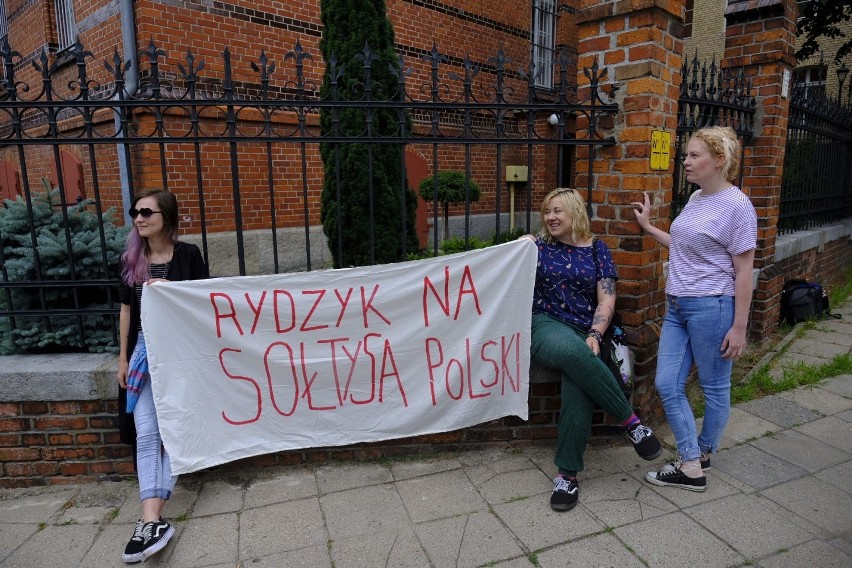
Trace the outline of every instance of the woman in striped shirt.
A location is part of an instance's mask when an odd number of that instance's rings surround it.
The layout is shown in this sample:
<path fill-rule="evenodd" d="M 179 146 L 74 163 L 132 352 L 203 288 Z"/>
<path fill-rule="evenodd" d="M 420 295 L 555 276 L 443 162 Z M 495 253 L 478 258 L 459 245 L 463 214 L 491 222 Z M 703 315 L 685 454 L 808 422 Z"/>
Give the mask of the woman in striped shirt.
<path fill-rule="evenodd" d="M 683 163 L 687 181 L 700 186 L 672 224 L 669 233 L 650 225 L 650 198 L 646 192 L 643 203 L 634 202 L 636 219 L 642 229 L 670 251 L 666 287 L 667 309 L 660 337 L 655 384 L 676 441 L 678 456 L 675 461 L 647 474 L 646 481 L 659 486 L 672 486 L 700 492 L 706 489 L 704 470 L 709 467 L 709 455 L 717 449 L 730 413 L 730 379 L 733 360 L 745 351 L 748 318 L 753 289 L 752 274 L 757 231 L 756 213 L 747 196 L 729 181 L 735 177 L 739 166 L 740 146 L 733 129 L 727 127 L 709 127 L 697 131 L 689 141 Z M 696 422 L 686 395 L 686 385 L 693 363 L 697 366 L 699 383 L 704 393 L 705 411 L 701 432 L 697 432 Z"/>

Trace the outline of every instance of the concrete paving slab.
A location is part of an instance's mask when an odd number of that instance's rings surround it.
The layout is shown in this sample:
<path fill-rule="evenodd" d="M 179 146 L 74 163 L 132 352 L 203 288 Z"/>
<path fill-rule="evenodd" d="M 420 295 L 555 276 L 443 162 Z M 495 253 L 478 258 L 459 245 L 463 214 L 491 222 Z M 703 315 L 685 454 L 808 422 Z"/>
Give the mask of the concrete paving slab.
<path fill-rule="evenodd" d="M 416 531 L 434 566 L 455 566 L 462 568 L 481 566 L 498 561 L 516 558 L 525 554 L 514 537 L 493 514 L 486 512 L 478 512 L 472 514 L 430 523 L 424 523 L 417 526 Z"/>
<path fill-rule="evenodd" d="M 818 384 L 819 388 L 826 390 L 847 398 L 852 399 L 852 374 L 845 374 L 822 381 Z"/>
<path fill-rule="evenodd" d="M 224 513 L 230 513 L 240 511 L 243 506 L 243 488 L 224 481 L 211 481 L 205 483 L 198 496 L 192 510 L 192 517 L 196 518 Z"/>
<path fill-rule="evenodd" d="M 812 330 L 803 337 L 792 343 L 786 353 L 799 354 L 822 357 L 830 359 L 838 355 L 844 354 L 849 352 L 849 345 L 839 345 L 835 343 L 830 343 L 816 339 L 811 339 L 811 333 L 820 335 L 820 332 Z"/>
<path fill-rule="evenodd" d="M 283 567 L 292 568 L 333 568 L 327 545 L 307 547 L 292 551 L 253 558 L 241 564 L 238 563 L 237 566 L 245 565 L 254 568 L 279 568 Z M 223 568 L 234 568 L 234 562 L 220 567 Z"/>
<path fill-rule="evenodd" d="M 497 474 L 483 483 L 475 485 L 486 502 L 492 505 L 507 502 L 545 493 L 549 495 L 552 490 L 552 481 L 539 470 L 528 466 L 525 470 Z"/>
<path fill-rule="evenodd" d="M 852 424 L 834 416 L 829 416 L 797 427 L 794 430 L 821 441 L 834 447 L 847 452 L 852 451 Z"/>
<path fill-rule="evenodd" d="M 804 339 L 804 343 L 808 348 L 812 342 L 832 344 L 844 347 L 848 350 L 852 348 L 852 329 L 848 324 L 844 323 L 837 326 L 832 326 L 819 324 L 816 329 L 808 331 Z M 803 339 L 796 343 L 798 344 L 802 343 Z"/>
<path fill-rule="evenodd" d="M 852 495 L 852 460 L 813 474 L 817 479 L 834 486 Z"/>
<path fill-rule="evenodd" d="M 818 413 L 802 407 L 788 400 L 772 395 L 737 405 L 739 409 L 762 418 L 785 428 L 793 427 L 823 417 Z"/>
<path fill-rule="evenodd" d="M 410 525 L 411 521 L 400 497 L 392 484 L 382 484 L 334 493 L 320 498 L 320 504 L 325 516 L 325 522 L 330 539 L 337 540 L 362 535 L 384 532 L 392 532 L 401 527 Z"/>
<path fill-rule="evenodd" d="M 641 481 L 626 473 L 621 473 L 594 478 L 580 485 L 582 503 L 587 510 L 608 527 L 615 527 L 651 518 L 675 511 L 675 506 L 657 493 L 651 490 Z"/>
<path fill-rule="evenodd" d="M 413 522 L 418 523 L 454 515 L 467 514 L 478 511 L 485 510 L 488 506 L 462 471 L 450 471 L 424 477 L 401 481 L 396 483 L 396 488 Z"/>
<path fill-rule="evenodd" d="M 645 568 L 644 564 L 616 538 L 610 534 L 602 534 L 587 539 L 558 546 L 537 554 L 538 566 L 542 568 L 560 568 L 567 567 L 590 568 L 609 568 L 613 567 L 630 568 Z"/>
<path fill-rule="evenodd" d="M 571 511 L 561 513 L 553 511 L 549 504 L 549 494 L 541 496 L 494 506 L 494 512 L 527 549 L 533 551 L 542 549 L 572 540 L 598 533 L 606 529 L 606 525 L 594 517 L 583 505 L 584 496 L 581 489 L 579 504 Z"/>
<path fill-rule="evenodd" d="M 463 466 L 457 459 L 446 457 L 448 458 L 441 458 L 411 461 L 406 461 L 394 462 L 391 466 L 391 471 L 393 479 L 397 481 L 458 469 Z"/>
<path fill-rule="evenodd" d="M 846 554 L 852 557 L 852 530 L 836 538 L 829 539 L 825 541 L 830 545 L 842 551 Z"/>
<path fill-rule="evenodd" d="M 133 533 L 133 526 L 121 524 L 110 524 L 103 528 L 97 535 L 93 543 L 81 561 L 80 566 L 96 568 L 127 566 L 122 560 L 121 556 L 128 541 Z"/>
<path fill-rule="evenodd" d="M 359 568 L 370 566 L 393 568 L 411 568 L 419 566 L 429 566 L 428 558 L 411 527 L 404 527 L 398 531 L 377 533 L 339 540 L 333 540 L 330 552 L 334 568 Z"/>
<path fill-rule="evenodd" d="M 31 537 L 7 557 L 3 562 L 3 568 L 30 568 L 46 566 L 57 566 L 57 550 L 61 551 L 61 558 L 64 566 L 78 566 L 94 541 L 99 531 L 99 527 L 91 525 L 77 525 L 55 526 L 49 525 Z"/>
<path fill-rule="evenodd" d="M 182 531 L 178 539 L 176 536 L 168 546 L 173 549 L 169 559 L 172 565 L 189 568 L 204 567 L 218 564 L 233 563 L 236 559 L 239 541 L 239 516 L 235 513 L 222 513 L 209 518 L 197 519 L 192 519 L 184 523 L 180 523 Z"/>
<path fill-rule="evenodd" d="M 468 516 L 466 515 L 419 524 L 416 528 L 417 535 L 427 552 L 433 566 L 475 566 L 494 565 L 505 566 L 501 561 L 526 558 L 513 536 L 489 513 L 478 513 Z"/>
<path fill-rule="evenodd" d="M 814 527 L 808 522 L 780 507 L 771 501 L 757 494 L 744 495 L 736 494 L 699 505 L 685 510 L 686 514 L 720 538 L 748 559 L 759 558 L 808 541 L 821 532 L 818 527 Z"/>
<path fill-rule="evenodd" d="M 74 524 L 93 525 L 98 525 L 113 513 L 114 509 L 107 507 L 96 507 L 72 506 L 64 510 L 54 517 L 51 524 L 58 525 Z"/>
<path fill-rule="evenodd" d="M 838 549 L 818 540 L 814 540 L 782 551 L 768 558 L 764 558 L 760 562 L 761 568 L 787 568 L 796 567 L 819 568 L 836 568 L 852 566 L 852 557 Z"/>
<path fill-rule="evenodd" d="M 317 497 L 302 500 L 286 502 L 253 509 L 242 512 L 239 518 L 240 544 L 240 558 L 261 557 L 295 550 L 306 547 L 326 544 L 329 539 Z"/>
<path fill-rule="evenodd" d="M 245 492 L 244 501 L 244 508 L 249 509 L 294 500 L 318 496 L 318 485 L 313 471 L 307 468 L 299 467 L 279 470 L 274 476 L 259 479 L 249 484 Z"/>
<path fill-rule="evenodd" d="M 763 434 L 769 432 L 775 432 L 781 429 L 781 426 L 743 409 L 741 404 L 731 408 L 729 420 L 724 432 L 724 437 L 732 440 L 736 443 L 740 443 L 748 441 L 754 438 L 756 432 Z M 723 447 L 731 447 L 736 444 L 723 445 Z"/>
<path fill-rule="evenodd" d="M 845 410 L 852 409 L 852 399 L 847 399 L 843 397 L 838 397 L 835 393 L 813 386 L 807 386 L 784 392 L 778 394 L 779 397 L 824 415 L 831 415 Z"/>
<path fill-rule="evenodd" d="M 64 489 L 66 490 L 39 494 L 26 495 L 22 497 L 0 501 L 0 516 L 4 523 L 31 523 L 48 522 L 63 509 L 65 505 L 76 495 L 76 489 Z"/>
<path fill-rule="evenodd" d="M 11 554 L 19 547 L 37 532 L 40 530 L 39 525 L 32 523 L 20 524 L 10 523 L 0 520 L 0 562 Z"/>
<path fill-rule="evenodd" d="M 179 481 L 170 499 L 166 505 L 163 512 L 163 516 L 168 519 L 173 519 L 181 516 L 190 515 L 199 493 L 202 486 L 200 483 L 187 484 L 183 484 Z M 135 515 L 132 522 L 137 518 L 141 517 L 141 503 L 139 500 L 138 483 L 136 489 L 137 492 L 134 499 L 128 499 L 124 505 L 132 504 L 135 511 Z"/>
<path fill-rule="evenodd" d="M 835 417 L 837 417 L 847 422 L 852 422 L 852 410 L 835 414 Z"/>
<path fill-rule="evenodd" d="M 743 564 L 744 558 L 717 537 L 682 512 L 676 512 L 664 516 L 614 529 L 614 534 L 640 558 L 649 566 L 656 568 L 680 568 L 684 566 L 719 567 L 737 566 Z"/>
<path fill-rule="evenodd" d="M 767 452 L 785 461 L 793 464 L 811 473 L 848 461 L 852 456 L 845 452 L 795 430 L 786 430 L 760 438 L 751 443 L 755 447 Z"/>
<path fill-rule="evenodd" d="M 782 507 L 793 512 L 825 530 L 832 535 L 838 535 L 852 530 L 852 495 L 845 492 L 816 478 L 810 477 L 792 481 L 766 489 L 760 493 L 775 502 Z"/>
<path fill-rule="evenodd" d="M 749 444 L 745 444 L 727 450 L 726 459 L 713 464 L 713 470 L 718 469 L 742 483 L 754 489 L 759 490 L 800 478 L 807 475 L 807 471 Z"/>
<path fill-rule="evenodd" d="M 377 483 L 384 483 L 394 481 L 390 468 L 380 464 L 347 464 L 337 463 L 316 468 L 316 478 L 320 492 L 323 495 L 339 491 L 368 486 Z"/>

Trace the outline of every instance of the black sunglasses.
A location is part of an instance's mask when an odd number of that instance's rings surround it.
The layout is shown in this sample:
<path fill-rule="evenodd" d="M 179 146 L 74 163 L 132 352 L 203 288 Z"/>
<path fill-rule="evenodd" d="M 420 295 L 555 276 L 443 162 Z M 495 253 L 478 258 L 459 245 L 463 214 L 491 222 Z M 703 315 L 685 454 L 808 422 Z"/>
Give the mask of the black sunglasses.
<path fill-rule="evenodd" d="M 141 215 L 142 219 L 147 219 L 151 217 L 154 213 L 163 213 L 160 211 L 154 211 L 149 208 L 140 208 L 142 209 L 131 208 L 128 212 L 131 219 L 136 219 L 136 217 Z"/>

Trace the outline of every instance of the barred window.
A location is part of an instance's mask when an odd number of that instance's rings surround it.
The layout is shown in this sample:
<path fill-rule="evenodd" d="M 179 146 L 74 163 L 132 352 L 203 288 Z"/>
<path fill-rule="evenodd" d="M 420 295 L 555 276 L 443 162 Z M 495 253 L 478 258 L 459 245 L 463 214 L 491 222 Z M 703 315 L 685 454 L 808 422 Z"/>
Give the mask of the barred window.
<path fill-rule="evenodd" d="M 535 86 L 546 88 L 553 88 L 553 67 L 555 44 L 556 0 L 533 0 L 532 33 L 532 43 L 533 61 L 535 65 Z"/>
<path fill-rule="evenodd" d="M 818 65 L 817 66 L 807 67 L 796 69 L 793 73 L 793 80 L 794 86 L 806 99 L 825 98 L 826 89 L 827 65 Z"/>
<path fill-rule="evenodd" d="M 78 34 L 77 27 L 74 15 L 72 0 L 55 0 L 54 4 L 55 12 L 58 50 L 61 51 L 70 47 L 75 43 Z"/>

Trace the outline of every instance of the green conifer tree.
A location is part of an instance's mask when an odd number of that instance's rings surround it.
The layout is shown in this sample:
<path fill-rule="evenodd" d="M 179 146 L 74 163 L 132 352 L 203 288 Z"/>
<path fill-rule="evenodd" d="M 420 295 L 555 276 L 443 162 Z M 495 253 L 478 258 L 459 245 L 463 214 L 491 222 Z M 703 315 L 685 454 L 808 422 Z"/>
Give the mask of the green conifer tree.
<path fill-rule="evenodd" d="M 327 143 L 320 145 L 324 167 L 324 179 L 321 203 L 321 220 L 336 267 L 357 266 L 404 260 L 403 240 L 409 250 L 415 250 L 417 241 L 414 220 L 417 203 L 414 192 L 406 188 L 406 215 L 402 214 L 402 144 Z M 391 136 L 399 131 L 400 116 L 391 109 L 368 109 L 355 102 L 365 97 L 365 62 L 360 61 L 369 49 L 371 74 L 370 90 L 372 100 L 392 100 L 398 97 L 397 57 L 394 48 L 394 32 L 387 16 L 385 0 L 321 0 L 321 15 L 324 29 L 320 47 L 327 65 L 321 93 L 324 99 L 332 95 L 332 74 L 343 66 L 343 72 L 337 83 L 336 99 L 353 101 L 353 105 L 321 112 L 321 132 L 325 136 L 334 134 L 335 112 L 340 134 L 359 135 L 367 132 L 368 112 L 372 116 L 371 129 L 375 136 Z M 374 251 L 376 257 L 371 257 L 370 179 L 372 184 Z M 339 252 L 338 237 L 342 245 L 342 257 Z M 333 55 L 337 63 L 336 67 L 330 64 Z M 403 218 L 407 225 L 403 233 Z M 338 202 L 338 179 L 340 198 Z"/>
<path fill-rule="evenodd" d="M 36 234 L 38 259 L 42 280 L 82 280 L 117 278 L 120 266 L 120 257 L 126 242 L 127 227 L 117 228 L 112 221 L 114 210 L 110 209 L 103 214 L 102 221 L 106 247 L 106 268 L 102 251 L 99 221 L 91 199 L 67 207 L 67 217 L 58 204 L 58 189 L 32 196 L 33 219 L 31 225 L 26 202 L 21 198 L 6 200 L 0 206 L 0 241 L 5 279 L 10 282 L 33 281 L 37 279 L 35 251 L 32 246 L 31 226 Z M 0 318 L 0 355 L 24 353 L 117 351 L 112 316 L 89 314 L 81 316 L 15 316 Z M 25 287 L 0 290 L 0 308 L 18 311 L 42 309 L 42 296 L 45 308 L 54 310 L 80 308 L 109 308 L 108 291 L 105 287 L 78 288 L 75 300 L 73 289 L 66 286 L 40 289 Z M 66 220 L 71 239 L 71 254 L 66 243 Z M 113 306 L 118 302 L 117 285 L 112 290 Z M 82 326 L 85 344 L 79 339 Z M 75 269 L 72 275 L 71 258 Z"/>

